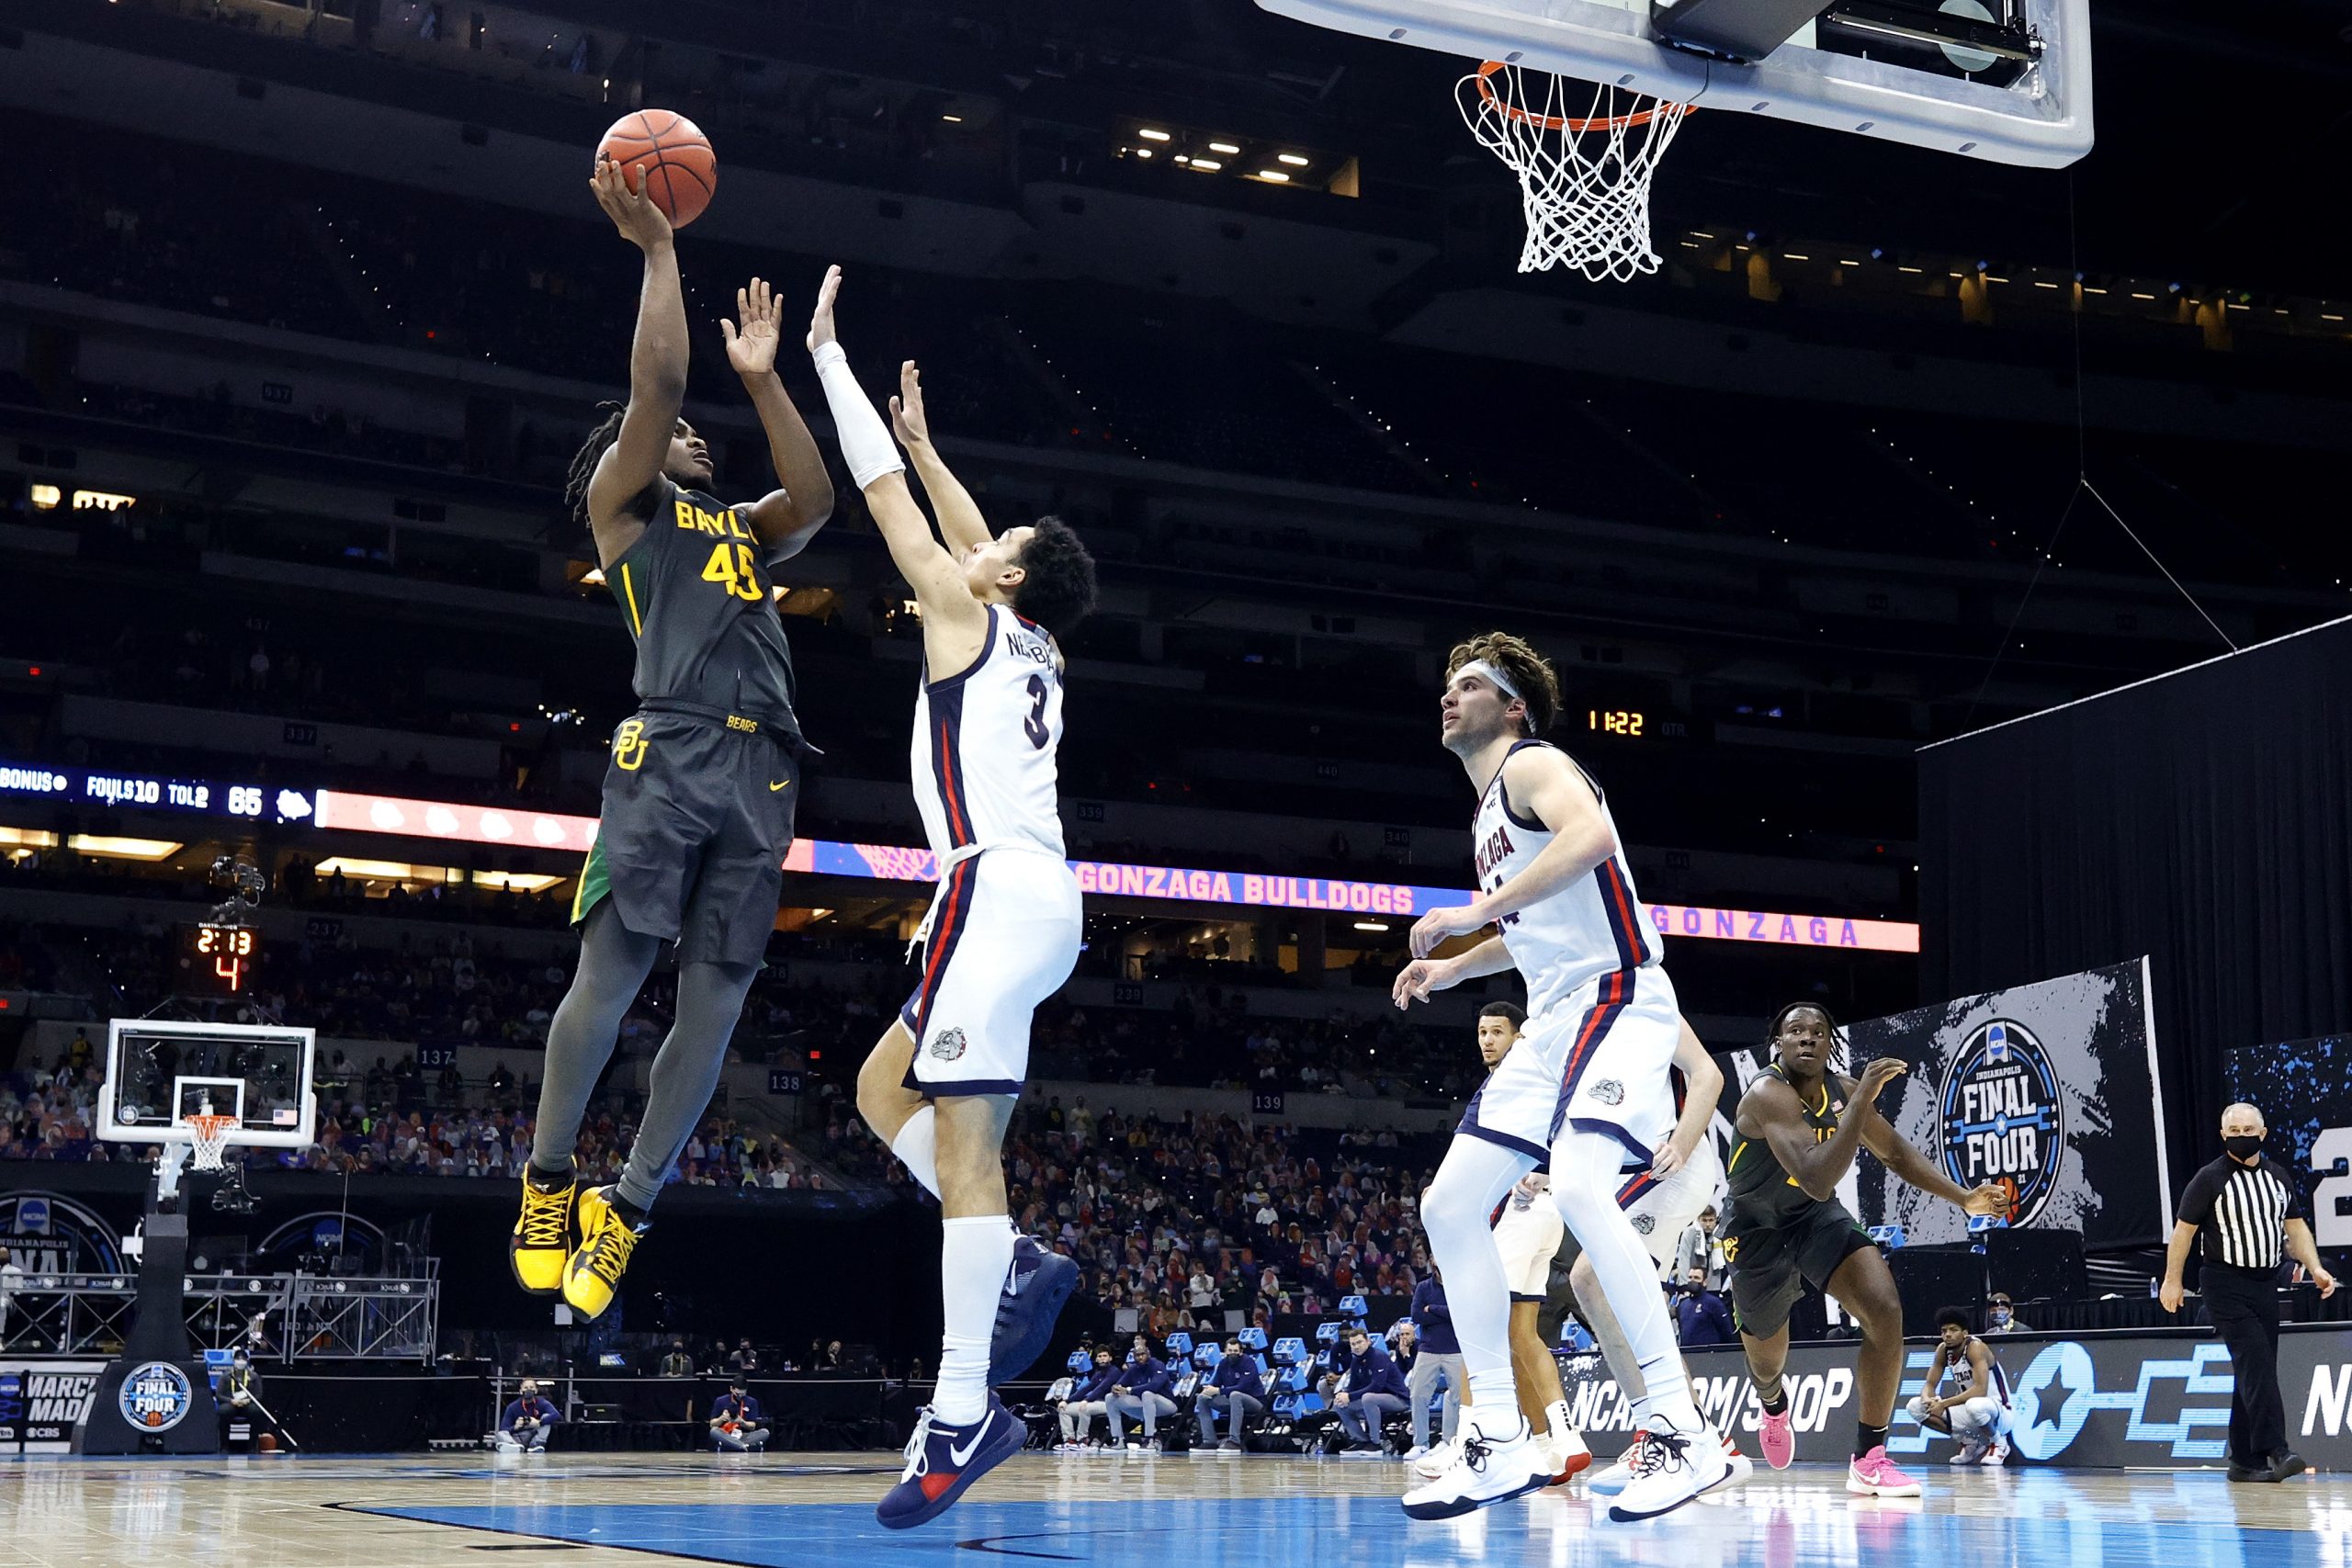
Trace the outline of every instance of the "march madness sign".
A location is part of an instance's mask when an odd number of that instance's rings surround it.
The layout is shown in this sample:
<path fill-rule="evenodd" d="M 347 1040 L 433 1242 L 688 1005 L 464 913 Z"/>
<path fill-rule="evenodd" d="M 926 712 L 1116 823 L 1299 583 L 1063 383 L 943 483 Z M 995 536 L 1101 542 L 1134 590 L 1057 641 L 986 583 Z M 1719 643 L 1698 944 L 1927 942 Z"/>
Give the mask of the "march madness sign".
<path fill-rule="evenodd" d="M 1880 1097 L 1879 1106 L 1904 1137 L 1939 1161 L 1951 1179 L 1964 1188 L 1997 1181 L 2010 1189 L 2015 1225 L 2079 1231 L 2087 1248 L 2154 1245 L 2171 1230 L 2171 1185 L 2163 1150 L 2161 1091 L 2156 1080 L 2145 960 L 1967 998 L 1849 1026 L 1845 1070 L 1853 1074 L 1873 1057 L 1892 1055 L 1912 1069 Z M 1857 1213 L 1866 1225 L 1900 1224 L 1914 1244 L 1965 1240 L 1965 1218 L 1957 1208 L 1909 1189 L 1870 1158 L 1857 1162 Z"/>

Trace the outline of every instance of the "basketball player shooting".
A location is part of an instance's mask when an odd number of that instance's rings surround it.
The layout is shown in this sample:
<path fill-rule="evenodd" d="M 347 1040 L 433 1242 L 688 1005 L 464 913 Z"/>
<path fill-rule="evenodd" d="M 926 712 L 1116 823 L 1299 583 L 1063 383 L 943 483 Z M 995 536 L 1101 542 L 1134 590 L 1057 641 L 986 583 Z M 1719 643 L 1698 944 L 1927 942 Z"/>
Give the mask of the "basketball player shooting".
<path fill-rule="evenodd" d="M 1860 1148 L 1867 1147 L 1900 1180 L 1977 1215 L 2000 1215 L 2010 1206 L 2007 1190 L 1996 1182 L 1963 1190 L 1894 1129 L 1874 1107 L 1877 1096 L 1907 1068 L 1896 1058 L 1876 1058 L 1854 1079 L 1830 1070 L 1830 1056 L 1841 1039 L 1827 1010 L 1813 1004 L 1792 1004 L 1775 1016 L 1769 1042 L 1774 1059 L 1743 1093 L 1736 1118 L 1736 1139 L 1728 1167 L 1732 1209 L 1724 1249 L 1731 1265 L 1735 1317 L 1761 1409 L 1758 1446 L 1773 1469 L 1786 1468 L 1793 1457 L 1793 1437 L 1782 1377 L 1789 1340 L 1788 1312 L 1809 1286 L 1833 1297 L 1860 1321 L 1863 1336 L 1856 1382 L 1857 1434 L 1847 1483 L 1849 1493 L 1882 1496 L 1918 1496 L 1920 1485 L 1891 1462 L 1883 1448 L 1904 1361 L 1902 1308 L 1892 1273 L 1874 1244 L 1836 1195 Z"/>
<path fill-rule="evenodd" d="M 1650 1258 L 1617 1200 L 1628 1165 L 1645 1169 L 1678 1122 L 1668 1071 L 1681 1031 L 1678 1001 L 1662 966 L 1663 940 L 1645 923 L 1611 818 L 1600 790 L 1565 753 L 1537 739 L 1558 711 L 1561 691 L 1552 665 L 1521 638 L 1493 632 L 1453 649 L 1441 702 L 1441 738 L 1481 793 L 1473 829 L 1479 897 L 1423 915 L 1409 935 L 1415 959 L 1397 975 L 1392 997 L 1400 1009 L 1468 978 L 1517 967 L 1527 985 L 1529 1019 L 1521 1038 L 1474 1097 L 1421 1207 L 1433 1259 L 1443 1274 L 1473 1394 L 1453 1465 L 1401 1500 L 1412 1518 L 1446 1518 L 1543 1487 L 1555 1471 L 1515 1403 L 1508 1340 L 1509 1291 L 1487 1218 L 1519 1179 L 1548 1157 L 1552 1197 L 1623 1329 L 1645 1388 L 1647 1438 L 1610 1516 L 1621 1521 L 1661 1515 L 1724 1483 L 1733 1473 L 1719 1437 L 1699 1416 Z M 1429 956 L 1441 942 L 1495 925 L 1499 932 L 1447 959 Z"/>
<path fill-rule="evenodd" d="M 1032 1013 L 1072 972 L 1082 936 L 1081 901 L 1058 821 L 1056 757 L 1062 732 L 1064 660 L 1057 640 L 1090 611 L 1096 594 L 1092 560 L 1071 529 L 1051 517 L 996 536 L 931 442 L 917 367 L 904 364 L 892 419 L 938 514 L 939 537 L 910 493 L 898 446 L 850 372 L 833 324 L 842 271 L 831 267 L 821 288 L 808 339 L 847 464 L 920 610 L 924 648 L 910 757 L 915 795 L 942 879 L 921 934 L 925 942 L 921 982 L 859 1072 L 860 1113 L 942 1206 L 944 1339 L 933 1401 L 916 1424 L 902 1479 L 876 1506 L 880 1524 L 903 1529 L 936 1517 L 986 1472 L 1023 1447 L 1027 1431 L 990 1390 L 1035 1361 L 1079 1275 L 1075 1264 L 1012 1230 L 1001 1152 L 1011 1113 L 1025 1081 Z"/>
<path fill-rule="evenodd" d="M 682 416 L 689 342 L 672 223 L 645 192 L 641 166 L 635 194 L 613 162 L 600 159 L 590 183 L 598 205 L 645 259 L 627 405 L 613 407 L 575 458 L 566 496 L 586 525 L 635 647 L 636 711 L 614 733 L 597 836 L 582 869 L 571 913 L 582 942 L 576 974 L 549 1026 L 544 1080 L 509 1261 L 519 1285 L 535 1295 L 560 1293 L 575 1312 L 593 1318 L 608 1308 L 657 1195 L 710 1099 L 747 991 L 772 931 L 799 788 L 801 740 L 788 649 L 774 601 L 771 568 L 802 549 L 831 513 L 834 496 L 821 454 L 774 370 L 782 313 L 766 284 L 756 278 L 737 297 L 741 321 L 721 322 L 729 357 L 758 410 L 783 488 L 743 504 L 718 502 L 707 444 Z M 616 1045 L 619 1027 L 664 942 L 677 944 L 676 1016 L 652 1066 L 648 1100 L 618 1183 L 579 1191 L 572 1153 L 586 1103 Z"/>

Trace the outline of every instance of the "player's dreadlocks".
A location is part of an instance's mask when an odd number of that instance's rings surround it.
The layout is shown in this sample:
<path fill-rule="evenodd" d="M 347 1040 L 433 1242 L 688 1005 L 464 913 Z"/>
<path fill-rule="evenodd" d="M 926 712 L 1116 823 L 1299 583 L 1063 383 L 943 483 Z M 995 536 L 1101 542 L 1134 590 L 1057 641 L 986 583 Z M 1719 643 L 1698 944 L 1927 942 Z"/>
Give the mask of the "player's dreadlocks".
<path fill-rule="evenodd" d="M 569 469 L 564 495 L 574 519 L 584 525 L 588 520 L 588 491 L 600 459 L 617 439 L 627 405 L 607 400 L 597 404 L 597 412 L 605 415 L 577 453 Z"/>
<path fill-rule="evenodd" d="M 1768 1028 L 1765 1043 L 1769 1055 L 1777 1055 L 1777 1042 L 1788 1020 L 1797 1012 L 1809 1010 L 1818 1012 L 1826 1023 L 1832 1046 L 1841 1052 L 1847 1049 L 1848 1043 L 1841 1026 L 1827 1008 L 1819 1002 L 1804 1000 L 1786 1005 L 1774 1015 Z"/>

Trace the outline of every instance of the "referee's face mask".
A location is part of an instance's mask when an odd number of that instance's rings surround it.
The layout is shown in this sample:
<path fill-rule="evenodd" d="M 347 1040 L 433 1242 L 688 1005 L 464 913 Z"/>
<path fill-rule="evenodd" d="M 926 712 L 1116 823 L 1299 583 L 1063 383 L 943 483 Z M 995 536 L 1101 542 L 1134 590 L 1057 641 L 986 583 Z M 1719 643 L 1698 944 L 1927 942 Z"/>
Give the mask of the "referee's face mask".
<path fill-rule="evenodd" d="M 2222 1141 L 2225 1148 L 2230 1155 L 2242 1161 L 2251 1160 L 2261 1152 L 2265 1140 L 2262 1134 L 2246 1134 L 2224 1137 Z"/>

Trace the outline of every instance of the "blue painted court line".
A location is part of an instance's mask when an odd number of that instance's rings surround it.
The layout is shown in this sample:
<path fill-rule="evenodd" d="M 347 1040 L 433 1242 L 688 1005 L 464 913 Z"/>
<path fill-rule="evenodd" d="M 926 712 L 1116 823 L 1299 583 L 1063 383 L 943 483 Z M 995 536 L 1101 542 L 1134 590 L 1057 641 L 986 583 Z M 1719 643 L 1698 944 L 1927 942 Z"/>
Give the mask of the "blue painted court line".
<path fill-rule="evenodd" d="M 1969 1516 L 1912 1512 L 1917 1505 L 1813 1493 L 1784 1503 L 1730 1500 L 1633 1526 L 1599 1523 L 1582 1500 L 1545 1498 L 1534 1506 L 1507 1506 L 1440 1525 L 1412 1525 L 1385 1496 L 963 1504 L 935 1524 L 905 1533 L 880 1529 L 868 1505 L 748 1503 L 350 1506 L 353 1511 L 502 1533 L 767 1568 L 844 1568 L 869 1562 L 944 1561 L 959 1551 L 1035 1563 L 1079 1563 L 1099 1568 L 1289 1568 L 1310 1562 L 1347 1568 L 1449 1568 L 1450 1564 L 1543 1562 L 1549 1568 L 1671 1563 L 1679 1568 L 1928 1568 L 1985 1563 L 2102 1564 L 2104 1568 L 2322 1568 L 2343 1561 L 2346 1540 L 2316 1533 L 2127 1518 Z M 2219 1477 L 2213 1479 L 2215 1510 L 2227 1507 Z"/>

